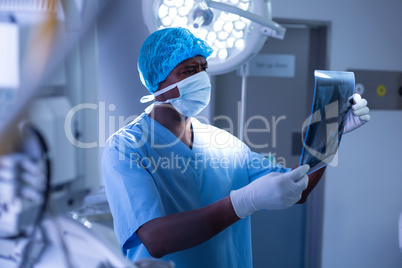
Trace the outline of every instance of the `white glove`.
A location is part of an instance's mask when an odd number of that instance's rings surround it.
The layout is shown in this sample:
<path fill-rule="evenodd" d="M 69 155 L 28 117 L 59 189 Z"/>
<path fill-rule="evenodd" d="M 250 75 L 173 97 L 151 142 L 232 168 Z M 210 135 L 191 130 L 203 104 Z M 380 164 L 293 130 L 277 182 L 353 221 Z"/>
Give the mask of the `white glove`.
<path fill-rule="evenodd" d="M 344 129 L 344 134 L 345 134 L 354 130 L 363 125 L 370 120 L 369 109 L 367 106 L 367 102 L 366 100 L 361 98 L 360 94 L 355 94 L 349 98 L 350 101 L 353 97 L 353 104 L 351 108 L 352 110 L 348 113 Z M 348 102 L 349 108 L 351 104 L 349 100 Z"/>
<path fill-rule="evenodd" d="M 235 190 L 230 193 L 231 202 L 236 213 L 239 218 L 243 218 L 259 210 L 265 209 L 270 210 L 284 209 L 293 205 L 300 200 L 302 192 L 307 188 L 308 182 L 308 178 L 306 174 L 310 168 L 309 165 L 304 165 L 286 173 L 282 173 L 272 172 L 257 179 L 245 187 Z"/>

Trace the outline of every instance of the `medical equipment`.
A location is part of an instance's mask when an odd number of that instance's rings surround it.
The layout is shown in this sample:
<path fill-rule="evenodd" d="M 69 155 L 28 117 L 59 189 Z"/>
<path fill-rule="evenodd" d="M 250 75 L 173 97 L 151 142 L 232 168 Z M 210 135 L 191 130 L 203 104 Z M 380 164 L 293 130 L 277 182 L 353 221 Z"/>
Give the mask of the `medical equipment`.
<path fill-rule="evenodd" d="M 183 27 L 188 29 L 201 39 L 207 41 L 214 51 L 209 61 L 209 67 L 208 71 L 212 74 L 222 74 L 236 69 L 258 53 L 267 39 L 267 36 L 283 39 L 286 31 L 283 27 L 273 21 L 272 20 L 271 6 L 269 1 L 261 0 L 242 0 L 230 1 L 230 4 L 226 4 L 227 1 L 221 1 L 177 0 L 142 0 L 142 10 L 145 23 L 150 33 L 162 28 L 173 27 Z"/>
<path fill-rule="evenodd" d="M 81 10 L 75 1 L 41 0 L 29 1 L 0 1 L 0 18 L 7 18 L 2 22 L 15 30 L 17 36 L 22 38 L 14 38 L 16 50 L 23 53 L 14 58 L 14 65 L 18 65 L 18 82 L 1 83 L 0 91 L 8 92 L 12 89 L 16 93 L 7 99 L 8 109 L 1 111 L 0 136 L 0 155 L 2 159 L 0 167 L 0 267 L 137 267 L 125 259 L 113 240 L 112 230 L 89 222 L 74 214 L 73 219 L 64 213 L 79 207 L 88 191 L 97 190 L 99 175 L 92 176 L 97 168 L 87 159 L 93 159 L 93 151 L 77 147 L 75 142 L 94 137 L 86 131 L 86 125 L 97 120 L 87 115 L 78 115 L 70 121 L 71 125 L 65 125 L 65 119 L 72 107 L 72 103 L 77 103 L 96 100 L 83 96 L 79 90 L 81 84 L 92 90 L 96 90 L 95 86 L 90 85 L 91 76 L 86 72 L 97 68 L 88 68 L 91 63 L 90 58 L 96 49 L 90 47 L 94 31 L 91 25 L 109 1 L 84 1 Z M 61 67 L 61 80 L 53 81 L 57 76 L 52 74 L 57 66 Z M 80 68 L 83 63 L 87 67 L 78 74 L 75 68 Z M 73 142 L 66 137 L 68 133 L 73 135 Z M 9 37 L 0 34 L 1 39 Z M 0 75 L 7 75 L 7 70 Z M 84 83 L 81 75 L 86 77 Z M 85 36 L 85 43 L 81 38 Z"/>
<path fill-rule="evenodd" d="M 0 75 L 0 88 L 17 88 L 19 85 L 19 64 L 18 42 L 19 44 L 18 28 L 17 26 L 9 23 L 0 23 L 0 36 L 8 36 L 0 42 L 0 58 L 2 59 L 0 62 L 0 73 L 6 73 L 9 75 Z"/>
<path fill-rule="evenodd" d="M 335 158 L 341 139 L 344 129 L 350 106 L 349 97 L 353 95 L 355 86 L 354 74 L 350 72 L 324 71 L 318 70 L 314 72 L 315 78 L 315 86 L 311 116 L 303 123 L 304 141 L 299 165 L 310 164 L 309 174 L 331 163 Z"/>
<path fill-rule="evenodd" d="M 399 216 L 398 225 L 398 236 L 399 248 L 402 253 L 402 212 Z"/>
<path fill-rule="evenodd" d="M 211 86 L 209 78 L 205 70 L 198 73 L 169 86 L 159 91 L 153 95 L 150 95 L 141 98 L 142 103 L 149 101 L 155 97 L 164 93 L 177 87 L 180 93 L 180 97 L 172 99 L 169 99 L 163 102 L 157 101 L 153 104 L 158 105 L 166 103 L 170 103 L 174 108 L 178 112 L 183 115 L 187 117 L 193 117 L 197 115 L 209 104 L 211 92 Z M 153 97 L 147 98 L 149 96 Z"/>

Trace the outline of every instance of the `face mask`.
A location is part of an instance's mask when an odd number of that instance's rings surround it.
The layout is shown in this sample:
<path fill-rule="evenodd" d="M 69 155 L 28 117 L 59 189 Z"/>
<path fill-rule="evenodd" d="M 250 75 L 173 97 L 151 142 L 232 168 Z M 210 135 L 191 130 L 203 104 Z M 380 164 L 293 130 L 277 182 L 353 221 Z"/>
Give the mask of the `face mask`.
<path fill-rule="evenodd" d="M 193 117 L 200 113 L 209 103 L 210 100 L 211 86 L 209 78 L 205 71 L 202 71 L 185 79 L 177 83 L 171 85 L 157 92 L 152 95 L 145 96 L 140 99 L 142 103 L 148 102 L 152 100 L 157 96 L 162 94 L 177 87 L 181 96 L 173 99 L 169 99 L 163 102 L 157 101 L 153 104 L 158 105 L 165 103 L 169 103 L 181 114 L 187 117 Z"/>

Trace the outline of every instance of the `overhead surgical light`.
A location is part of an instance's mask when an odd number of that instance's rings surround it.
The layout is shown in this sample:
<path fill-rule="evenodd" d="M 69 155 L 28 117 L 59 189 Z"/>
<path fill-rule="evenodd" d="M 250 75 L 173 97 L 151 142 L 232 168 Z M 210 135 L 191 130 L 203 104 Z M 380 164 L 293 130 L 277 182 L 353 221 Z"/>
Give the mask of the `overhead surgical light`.
<path fill-rule="evenodd" d="M 271 5 L 269 0 L 220 0 L 216 1 L 206 0 L 142 0 L 142 7 L 143 15 L 146 26 L 151 33 L 159 29 L 170 27 L 181 27 L 189 29 L 193 34 L 202 39 L 207 41 L 214 51 L 208 60 L 209 65 L 208 72 L 212 74 L 222 74 L 236 69 L 257 54 L 264 44 L 268 36 L 276 38 L 283 39 L 286 29 L 272 21 Z"/>

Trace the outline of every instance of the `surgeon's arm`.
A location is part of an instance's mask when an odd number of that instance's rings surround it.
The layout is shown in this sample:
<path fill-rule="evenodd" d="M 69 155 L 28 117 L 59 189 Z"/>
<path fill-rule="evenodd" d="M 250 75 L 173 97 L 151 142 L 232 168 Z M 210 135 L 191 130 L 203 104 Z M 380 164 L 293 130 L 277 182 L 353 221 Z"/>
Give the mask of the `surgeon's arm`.
<path fill-rule="evenodd" d="M 307 188 L 308 180 L 306 173 L 309 169 L 309 165 L 304 165 L 290 172 L 284 173 L 271 172 L 253 181 L 249 184 L 239 189 L 231 191 L 230 196 L 222 199 L 208 206 L 198 209 L 174 214 L 154 219 L 144 224 L 137 230 L 137 234 L 151 255 L 158 258 L 170 253 L 190 248 L 198 245 L 206 241 L 237 221 L 259 210 L 265 209 L 269 210 L 282 209 L 292 206 L 299 200 L 303 191 Z"/>
<path fill-rule="evenodd" d="M 326 168 L 326 166 L 322 167 L 324 168 L 319 169 L 312 173 L 308 175 L 309 181 L 307 189 L 303 191 L 301 199 L 296 203 L 300 204 L 305 203 L 307 200 L 307 198 L 311 192 L 316 186 L 318 184 L 324 173 Z"/>
<path fill-rule="evenodd" d="M 234 210 L 229 196 L 208 206 L 198 209 L 185 212 L 177 213 L 154 219 L 141 226 L 137 231 L 137 235 L 145 246 L 152 257 L 159 258 L 171 253 L 196 246 L 208 240 L 240 219 L 236 214 Z"/>

